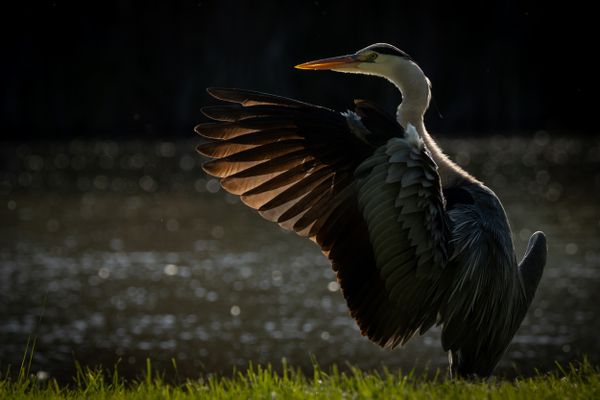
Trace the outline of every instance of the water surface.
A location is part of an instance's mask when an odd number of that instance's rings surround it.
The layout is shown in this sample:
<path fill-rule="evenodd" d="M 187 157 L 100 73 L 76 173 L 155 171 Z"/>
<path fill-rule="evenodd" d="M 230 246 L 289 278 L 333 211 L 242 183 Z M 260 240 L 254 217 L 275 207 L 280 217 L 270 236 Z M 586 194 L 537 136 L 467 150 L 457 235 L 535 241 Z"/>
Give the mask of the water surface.
<path fill-rule="evenodd" d="M 175 358 L 180 375 L 193 377 L 206 372 L 230 373 L 233 366 L 244 367 L 249 361 L 279 364 L 282 359 L 309 370 L 313 354 L 322 365 L 351 363 L 363 368 L 446 367 L 447 357 L 441 348 L 438 328 L 412 340 L 403 350 L 383 351 L 362 337 L 348 312 L 329 264 L 316 245 L 261 219 L 232 196 L 219 191 L 218 183 L 201 173 L 193 142 L 144 142 L 76 141 L 27 144 L 6 143 L 2 147 L 0 188 L 0 368 L 19 365 L 29 336 L 38 338 L 32 368 L 62 379 L 72 374 L 75 360 L 85 365 L 118 366 L 125 375 L 140 372 L 148 356 L 156 366 L 172 372 L 171 360 Z M 600 312 L 600 141 L 590 138 L 552 137 L 543 132 L 519 137 L 495 136 L 482 139 L 463 138 L 441 141 L 450 155 L 493 189 L 500 196 L 508 213 L 520 259 L 532 231 L 543 230 L 549 238 L 549 261 L 531 309 L 497 371 L 501 374 L 530 373 L 533 369 L 550 370 L 556 361 L 565 362 L 586 356 L 600 364 Z"/>

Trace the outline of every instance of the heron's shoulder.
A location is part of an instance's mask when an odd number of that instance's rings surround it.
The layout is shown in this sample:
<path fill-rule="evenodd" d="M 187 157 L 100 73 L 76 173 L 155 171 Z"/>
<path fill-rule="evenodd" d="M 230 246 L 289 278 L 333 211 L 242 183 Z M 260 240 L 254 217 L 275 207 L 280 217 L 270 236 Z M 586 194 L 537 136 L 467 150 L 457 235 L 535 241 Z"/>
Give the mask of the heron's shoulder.
<path fill-rule="evenodd" d="M 442 188 L 447 201 L 447 209 L 458 208 L 474 213 L 482 217 L 495 219 L 498 218 L 505 220 L 506 216 L 504 209 L 497 195 L 488 187 L 478 182 L 473 182 L 465 181 L 452 186 Z"/>
<path fill-rule="evenodd" d="M 454 257 L 460 257 L 458 253 L 481 253 L 476 259 L 487 258 L 493 253 L 497 256 L 495 261 L 510 266 L 516 262 L 510 227 L 504 208 L 495 193 L 487 187 L 481 184 L 470 184 L 444 189 L 447 203 L 447 211 L 449 218 Z"/>
<path fill-rule="evenodd" d="M 481 183 L 467 186 L 467 189 L 474 199 L 474 207 L 477 211 L 478 216 L 480 217 L 488 228 L 500 234 L 510 237 L 510 229 L 507 216 L 504 208 L 498 196 L 489 188 Z"/>
<path fill-rule="evenodd" d="M 395 118 L 370 101 L 364 100 L 355 100 L 355 109 L 340 113 L 345 118 L 349 131 L 360 140 L 374 147 L 378 147 L 384 144 L 390 139 L 394 137 L 404 137 L 404 129 L 398 123 Z"/>

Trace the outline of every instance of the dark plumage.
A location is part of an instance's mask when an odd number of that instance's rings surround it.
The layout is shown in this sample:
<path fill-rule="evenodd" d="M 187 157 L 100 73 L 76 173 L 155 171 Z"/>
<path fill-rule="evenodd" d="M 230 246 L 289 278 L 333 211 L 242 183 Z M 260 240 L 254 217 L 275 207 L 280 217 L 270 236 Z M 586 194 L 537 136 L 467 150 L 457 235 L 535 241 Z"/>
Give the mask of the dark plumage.
<path fill-rule="evenodd" d="M 206 141 L 197 148 L 202 154 L 215 159 L 204 164 L 206 173 L 220 178 L 222 188 L 236 195 L 265 218 L 314 241 L 330 260 L 351 313 L 364 335 L 379 345 L 392 348 L 405 343 L 417 332 L 423 333 L 435 324 L 442 324 L 442 347 L 452 355 L 452 370 L 461 375 L 490 375 L 519 326 L 532 300 L 545 263 L 545 236 L 539 231 L 532 236 L 524 260 L 517 266 L 509 225 L 501 203 L 492 191 L 453 163 L 444 155 L 424 128 L 422 116 L 428 104 L 430 85 L 421 70 L 400 51 L 382 64 L 370 57 L 363 59 L 362 52 L 394 50 L 393 46 L 376 44 L 349 56 L 319 60 L 303 64 L 303 68 L 331 69 L 384 76 L 403 89 L 406 79 L 413 83 L 398 111 L 397 120 L 367 101 L 356 101 L 354 110 L 342 113 L 291 99 L 240 89 L 208 89 L 210 95 L 226 103 L 203 108 L 203 113 L 214 121 L 197 125 L 196 130 Z"/>

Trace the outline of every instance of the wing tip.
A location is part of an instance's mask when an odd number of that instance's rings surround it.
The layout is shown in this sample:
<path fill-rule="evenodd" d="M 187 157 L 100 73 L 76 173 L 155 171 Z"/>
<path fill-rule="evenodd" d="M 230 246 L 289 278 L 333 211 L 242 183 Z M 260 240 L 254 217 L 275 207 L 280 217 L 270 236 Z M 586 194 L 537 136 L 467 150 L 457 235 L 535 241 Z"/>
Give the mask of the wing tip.
<path fill-rule="evenodd" d="M 535 251 L 547 253 L 547 242 L 546 235 L 541 231 L 537 231 L 532 234 L 529 240 L 526 252 L 526 256 L 530 253 Z"/>
<path fill-rule="evenodd" d="M 222 178 L 220 171 L 221 171 L 221 168 L 219 168 L 221 163 L 218 163 L 219 160 L 210 160 L 212 161 L 204 162 L 201 166 L 202 170 L 208 175 L 219 178 Z M 199 148 L 197 152 L 200 152 Z"/>
<path fill-rule="evenodd" d="M 212 97 L 218 100 L 233 103 L 239 103 L 236 99 L 237 95 L 240 90 L 235 88 L 215 87 L 207 87 L 206 92 Z"/>
<path fill-rule="evenodd" d="M 221 126 L 225 125 L 219 122 L 204 122 L 197 124 L 194 128 L 194 132 L 206 139 L 216 139 L 214 136 L 209 133 L 213 131 L 219 126 Z"/>
<path fill-rule="evenodd" d="M 214 110 L 219 106 L 205 106 L 201 108 L 200 111 L 204 116 L 212 120 L 217 120 L 213 115 Z M 196 132 L 197 125 L 194 129 Z"/>
<path fill-rule="evenodd" d="M 530 236 L 527 247 L 524 257 L 527 257 L 530 253 L 535 252 L 539 252 L 543 249 L 544 253 L 548 252 L 547 251 L 547 244 L 546 235 L 541 231 L 536 231 Z"/>
<path fill-rule="evenodd" d="M 196 147 L 196 151 L 200 154 L 206 157 L 215 158 L 217 157 L 211 156 L 210 149 L 216 144 L 212 142 L 206 142 L 201 144 Z"/>
<path fill-rule="evenodd" d="M 210 123 L 200 123 L 193 127 L 194 132 L 201 136 L 203 136 L 202 131 L 204 126 L 205 126 Z"/>
<path fill-rule="evenodd" d="M 544 232 L 538 230 L 532 234 L 531 238 L 537 240 L 546 240 L 546 236 Z"/>

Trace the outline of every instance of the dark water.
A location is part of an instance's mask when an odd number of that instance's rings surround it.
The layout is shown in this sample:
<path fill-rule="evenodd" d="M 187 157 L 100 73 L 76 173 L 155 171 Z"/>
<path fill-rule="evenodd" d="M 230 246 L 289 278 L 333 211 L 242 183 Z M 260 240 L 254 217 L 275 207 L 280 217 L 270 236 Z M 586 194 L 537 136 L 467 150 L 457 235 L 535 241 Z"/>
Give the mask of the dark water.
<path fill-rule="evenodd" d="M 260 218 L 235 199 L 219 191 L 217 182 L 206 178 L 199 169 L 200 158 L 194 151 L 194 142 L 72 142 L 64 143 L 3 144 L 0 181 L 0 369 L 20 364 L 28 337 L 38 337 L 32 368 L 60 378 L 72 375 L 75 359 L 84 365 L 113 366 L 117 361 L 126 376 L 142 371 L 146 357 L 172 375 L 171 360 L 176 360 L 180 376 L 194 376 L 207 372 L 231 372 L 233 366 L 246 366 L 249 361 L 279 364 L 284 356 L 290 364 L 309 369 L 312 353 L 322 365 L 351 363 L 364 368 L 444 367 L 448 361 L 440 346 L 438 329 L 413 339 L 403 350 L 383 351 L 361 336 L 348 312 L 328 264 L 316 246 Z M 518 138 L 496 136 L 483 139 L 460 138 L 440 142 L 460 164 L 483 180 L 502 198 L 512 225 L 519 258 L 532 231 L 543 230 L 549 238 L 549 262 L 532 308 L 497 371 L 503 374 L 553 369 L 555 360 L 563 362 L 587 357 L 600 364 L 600 205 L 600 140 L 590 138 L 552 137 L 540 132 Z"/>

